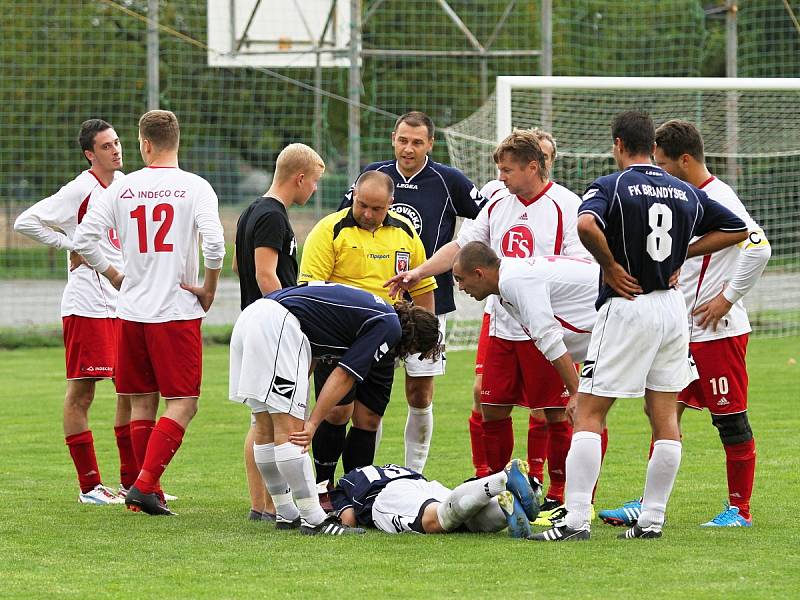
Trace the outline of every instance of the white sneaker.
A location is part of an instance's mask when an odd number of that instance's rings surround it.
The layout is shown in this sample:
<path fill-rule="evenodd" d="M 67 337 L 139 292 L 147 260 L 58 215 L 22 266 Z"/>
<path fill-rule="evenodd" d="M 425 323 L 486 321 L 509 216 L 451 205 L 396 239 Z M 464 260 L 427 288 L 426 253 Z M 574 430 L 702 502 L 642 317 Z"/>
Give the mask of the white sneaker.
<path fill-rule="evenodd" d="M 128 490 L 124 485 L 120 484 L 118 490 L 117 495 L 124 499 L 127 496 Z M 166 502 L 178 500 L 178 497 L 164 492 L 164 498 Z"/>
<path fill-rule="evenodd" d="M 79 494 L 78 499 L 79 503 L 86 504 L 104 505 L 115 504 L 124 504 L 124 498 L 118 495 L 109 488 L 99 483 L 97 486 L 88 492 Z"/>

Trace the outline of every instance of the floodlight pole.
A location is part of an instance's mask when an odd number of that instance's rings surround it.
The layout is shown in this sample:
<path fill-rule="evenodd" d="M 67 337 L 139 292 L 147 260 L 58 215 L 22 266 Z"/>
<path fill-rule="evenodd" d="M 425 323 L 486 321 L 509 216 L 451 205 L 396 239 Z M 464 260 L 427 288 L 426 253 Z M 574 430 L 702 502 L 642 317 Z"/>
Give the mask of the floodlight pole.
<path fill-rule="evenodd" d="M 361 0 L 350 0 L 350 39 L 349 56 L 350 60 L 348 93 L 349 105 L 348 113 L 349 133 L 348 177 L 350 181 L 355 181 L 360 172 L 360 89 L 361 85 L 360 66 L 361 38 Z"/>
<path fill-rule="evenodd" d="M 737 159 L 739 130 L 738 117 L 738 91 L 733 90 L 727 93 L 726 127 L 727 174 L 726 180 L 735 190 L 738 177 L 738 163 Z M 737 53 L 738 49 L 737 26 L 737 20 L 738 8 L 736 0 L 726 0 L 726 77 L 733 78 L 738 76 Z"/>
<path fill-rule="evenodd" d="M 148 0 L 147 43 L 147 106 L 148 110 L 159 109 L 160 84 L 159 79 L 159 35 L 158 30 L 159 8 L 159 0 Z"/>
<path fill-rule="evenodd" d="M 541 74 L 544 76 L 552 76 L 552 32 L 552 0 L 542 0 L 541 11 L 541 31 L 542 43 L 541 66 Z M 552 90 L 542 90 L 541 97 L 541 125 L 544 130 L 552 132 L 553 119 L 552 112 Z"/>

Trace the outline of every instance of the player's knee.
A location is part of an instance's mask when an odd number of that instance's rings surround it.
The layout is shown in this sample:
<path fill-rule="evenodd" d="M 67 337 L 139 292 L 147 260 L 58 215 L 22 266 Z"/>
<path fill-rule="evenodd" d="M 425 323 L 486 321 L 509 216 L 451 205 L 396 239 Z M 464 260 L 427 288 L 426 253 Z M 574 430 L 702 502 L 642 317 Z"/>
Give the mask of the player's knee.
<path fill-rule="evenodd" d="M 722 444 L 728 446 L 747 442 L 753 439 L 753 435 L 746 410 L 744 412 L 728 415 L 712 415 L 712 423 L 718 430 Z"/>
<path fill-rule="evenodd" d="M 68 391 L 65 397 L 65 406 L 70 410 L 88 411 L 94 399 L 94 389 L 80 389 L 78 390 L 68 390 Z"/>

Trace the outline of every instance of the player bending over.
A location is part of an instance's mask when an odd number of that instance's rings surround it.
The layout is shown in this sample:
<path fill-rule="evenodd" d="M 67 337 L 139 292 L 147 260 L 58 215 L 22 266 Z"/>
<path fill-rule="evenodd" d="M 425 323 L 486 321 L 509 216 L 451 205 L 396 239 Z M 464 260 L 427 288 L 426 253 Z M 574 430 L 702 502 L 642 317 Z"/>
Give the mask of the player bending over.
<path fill-rule="evenodd" d="M 422 308 L 400 303 L 394 309 L 380 297 L 345 285 L 315 282 L 276 291 L 244 309 L 234 326 L 230 349 L 230 399 L 248 404 L 258 423 L 265 423 L 273 432 L 272 440 L 256 449 L 263 461 L 257 463 L 276 507 L 276 528 L 282 529 L 300 528 L 301 533 L 335 535 L 364 533 L 363 529 L 343 526 L 335 515 L 327 515 L 320 506 L 310 457 L 306 452 L 318 426 L 338 402 L 343 399 L 355 382 L 363 381 L 373 365 L 392 351 L 401 357 L 417 352 L 430 357 L 437 352 L 440 340 L 436 316 Z M 310 416 L 305 419 L 309 388 L 309 377 L 318 359 L 339 360 L 318 395 L 316 405 Z"/>
<path fill-rule="evenodd" d="M 422 474 L 404 467 L 391 464 L 380 467 L 373 465 L 354 469 L 341 478 L 331 494 L 331 501 L 342 522 L 353 527 L 357 525 L 372 526 L 389 534 L 410 533 L 445 533 L 464 531 L 494 533 L 508 527 L 510 537 L 527 538 L 530 534 L 530 522 L 538 516 L 539 506 L 527 477 L 527 463 L 515 458 L 503 471 L 480 479 L 468 481 L 451 490 L 437 481 L 428 481 Z"/>

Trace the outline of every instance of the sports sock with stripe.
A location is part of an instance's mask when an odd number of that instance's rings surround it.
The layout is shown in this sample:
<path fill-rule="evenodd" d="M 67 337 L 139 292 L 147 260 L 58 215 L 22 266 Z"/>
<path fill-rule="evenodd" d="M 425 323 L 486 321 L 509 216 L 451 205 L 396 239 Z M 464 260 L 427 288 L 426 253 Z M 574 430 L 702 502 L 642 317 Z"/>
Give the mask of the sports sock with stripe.
<path fill-rule="evenodd" d="M 588 528 L 590 524 L 592 492 L 599 475 L 601 463 L 601 435 L 586 431 L 581 431 L 573 434 L 570 449 L 566 459 L 566 500 L 565 505 L 567 512 L 565 519 L 565 524 L 572 529 L 579 529 Z"/>
<path fill-rule="evenodd" d="M 404 433 L 405 449 L 405 466 L 410 469 L 421 473 L 424 468 L 429 452 L 433 429 L 433 404 L 423 408 L 408 407 L 407 421 Z"/>
<path fill-rule="evenodd" d="M 159 479 L 181 445 L 185 430 L 179 423 L 167 417 L 161 417 L 158 421 L 150 436 L 147 446 L 147 451 L 142 466 L 135 484 L 138 489 L 144 493 L 150 493 L 160 491 Z"/>
<path fill-rule="evenodd" d="M 312 448 L 317 482 L 328 481 L 333 484 L 336 467 L 345 445 L 347 428 L 346 424 L 336 425 L 323 420 L 316 431 L 312 441 Z"/>
<path fill-rule="evenodd" d="M 292 491 L 296 505 L 303 520 L 310 525 L 317 525 L 326 519 L 326 515 L 319 503 L 311 460 L 308 454 L 299 446 L 289 442 L 275 446 L 274 451 L 275 459 L 278 470 L 285 480 Z"/>
<path fill-rule="evenodd" d="M 120 465 L 120 483 L 126 488 L 130 488 L 136 480 L 139 470 L 134 452 L 132 443 L 129 423 L 114 427 L 115 437 L 119 455 Z"/>
<path fill-rule="evenodd" d="M 503 470 L 511 458 L 514 446 L 513 425 L 512 420 L 509 416 L 508 418 L 492 421 L 483 420 L 483 429 L 484 447 L 486 451 L 487 462 L 491 473 L 498 473 Z"/>
<path fill-rule="evenodd" d="M 479 477 L 483 477 L 490 474 L 484 443 L 483 422 L 482 413 L 473 410 L 468 421 L 471 446 L 472 462 L 475 469 L 475 475 Z"/>
<path fill-rule="evenodd" d="M 727 478 L 728 482 L 729 502 L 731 506 L 739 507 L 739 514 L 746 519 L 750 519 L 750 500 L 753 488 L 756 460 L 756 448 L 754 438 L 748 441 L 731 445 L 725 445 Z"/>
<path fill-rule="evenodd" d="M 648 463 L 647 476 L 642 503 L 642 511 L 638 519 L 638 525 L 644 529 L 654 525 L 660 528 L 664 522 L 666 506 L 674 484 L 681 461 L 682 444 L 677 440 L 656 440 L 653 445 L 653 455 Z"/>
<path fill-rule="evenodd" d="M 505 489 L 507 478 L 505 471 L 501 470 L 501 472 L 473 481 L 462 483 L 449 494 L 445 501 L 439 504 L 437 511 L 439 522 L 446 531 L 452 531 L 479 512 L 496 496 Z"/>
<path fill-rule="evenodd" d="M 548 422 L 548 436 L 547 465 L 550 484 L 545 497 L 563 502 L 565 480 L 566 482 L 566 459 L 572 440 L 572 426 L 566 421 Z"/>
<path fill-rule="evenodd" d="M 88 492 L 101 483 L 101 478 L 95 452 L 93 441 L 93 436 L 91 430 L 87 430 L 83 432 L 65 437 L 65 441 L 68 448 L 78 476 L 79 484 L 82 493 Z"/>
<path fill-rule="evenodd" d="M 547 457 L 548 449 L 548 425 L 545 419 L 536 418 L 533 414 L 530 414 L 529 419 L 527 457 L 530 475 L 535 477 L 541 482 L 543 478 L 544 463 Z"/>
<path fill-rule="evenodd" d="M 276 514 L 287 521 L 294 521 L 300 514 L 293 500 L 291 489 L 287 481 L 278 468 L 276 463 L 274 442 L 266 444 L 253 444 L 255 462 L 275 505 Z"/>

